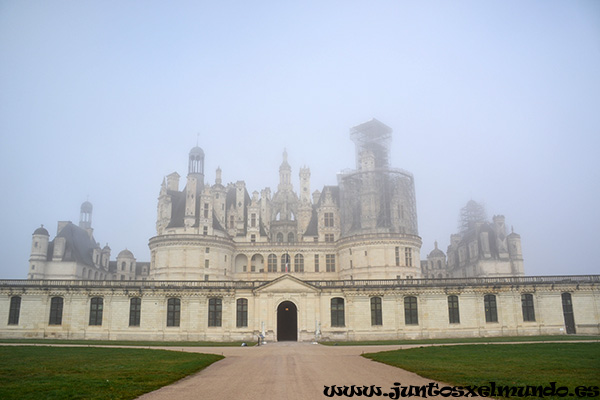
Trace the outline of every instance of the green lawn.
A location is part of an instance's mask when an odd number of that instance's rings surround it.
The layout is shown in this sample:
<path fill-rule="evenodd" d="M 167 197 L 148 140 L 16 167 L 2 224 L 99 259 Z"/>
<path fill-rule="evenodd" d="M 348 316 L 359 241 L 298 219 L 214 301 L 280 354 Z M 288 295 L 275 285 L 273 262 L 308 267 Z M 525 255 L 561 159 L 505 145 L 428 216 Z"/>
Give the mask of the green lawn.
<path fill-rule="evenodd" d="M 414 372 L 424 377 L 455 385 L 466 385 L 489 386 L 491 381 L 503 386 L 548 386 L 550 382 L 557 382 L 556 386 L 567 386 L 572 393 L 577 386 L 600 387 L 600 343 L 537 343 L 535 344 L 505 344 L 444 346 L 424 347 L 402 350 L 365 354 L 365 357 Z"/>
<path fill-rule="evenodd" d="M 227 347 L 232 346 L 237 347 L 241 346 L 243 342 L 239 341 L 231 342 L 179 341 L 139 341 L 95 340 L 74 340 L 52 339 L 0 339 L 0 343 L 15 343 L 38 344 L 58 344 L 81 345 L 88 345 L 92 346 L 101 345 L 128 346 L 171 347 Z M 256 345 L 257 342 L 244 342 L 249 346 Z"/>
<path fill-rule="evenodd" d="M 517 336 L 487 337 L 459 338 L 429 339 L 399 340 L 363 341 L 324 341 L 318 343 L 325 345 L 357 346 L 372 345 L 393 345 L 416 344 L 433 344 L 456 343 L 483 343 L 506 342 L 555 341 L 585 341 L 600 340 L 600 336 L 574 335 L 554 335 L 552 336 Z"/>
<path fill-rule="evenodd" d="M 198 371 L 223 358 L 223 356 L 160 350 L 107 348 L 24 346 L 0 346 L 0 399 L 133 399 L 143 394 L 171 383 Z"/>

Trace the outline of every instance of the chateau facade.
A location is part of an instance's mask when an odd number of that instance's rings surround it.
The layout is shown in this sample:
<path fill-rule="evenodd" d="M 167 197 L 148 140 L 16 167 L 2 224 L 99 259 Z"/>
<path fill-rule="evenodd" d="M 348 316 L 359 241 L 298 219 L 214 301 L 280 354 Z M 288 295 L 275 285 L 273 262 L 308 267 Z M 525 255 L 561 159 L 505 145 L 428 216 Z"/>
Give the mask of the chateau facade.
<path fill-rule="evenodd" d="M 356 167 L 338 174 L 338 186 L 326 186 L 311 193 L 310 169 L 301 167 L 299 195 L 291 184 L 292 171 L 285 150 L 279 172 L 279 184 L 273 194 L 269 188 L 249 193 L 243 180 L 223 185 L 220 168 L 216 171 L 214 184 L 205 183 L 204 152 L 198 147 L 192 148 L 184 187 L 180 189 L 180 175 L 175 172 L 163 179 L 158 198 L 156 235 L 149 240 L 151 261 L 139 263 L 128 249 L 121 251 L 114 261 L 110 261 L 111 249 L 96 242 L 92 231 L 92 204 L 82 203 L 79 225 L 60 221 L 54 240 L 43 226 L 33 232 L 28 281 L 0 281 L 0 337 L 39 337 L 150 340 L 251 340 L 261 334 L 268 340 L 351 340 L 580 333 L 600 334 L 599 277 L 525 277 L 520 236 L 513 232 L 507 235 L 504 216 L 495 216 L 490 223 L 480 215 L 466 219 L 463 231 L 452 236 L 446 255 L 437 246 L 420 262 L 421 239 L 418 233 L 414 178 L 409 172 L 391 167 L 389 149 L 392 129 L 375 119 L 350 129 L 350 136 L 356 146 Z"/>

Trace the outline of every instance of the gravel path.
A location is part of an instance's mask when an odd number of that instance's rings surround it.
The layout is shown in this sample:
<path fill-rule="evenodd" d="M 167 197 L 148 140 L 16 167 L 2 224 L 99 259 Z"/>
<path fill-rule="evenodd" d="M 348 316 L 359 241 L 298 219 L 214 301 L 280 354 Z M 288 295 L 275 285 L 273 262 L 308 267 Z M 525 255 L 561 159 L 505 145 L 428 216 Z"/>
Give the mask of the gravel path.
<path fill-rule="evenodd" d="M 376 385 L 381 387 L 383 392 L 389 392 L 395 381 L 405 385 L 427 385 L 431 381 L 410 372 L 369 360 L 359 355 L 363 353 L 383 351 L 413 346 L 327 346 L 304 343 L 288 342 L 280 342 L 258 347 L 217 347 L 181 348 L 182 351 L 219 354 L 223 354 L 226 358 L 210 366 L 199 373 L 140 397 L 144 400 L 175 399 L 189 399 L 234 400 L 329 399 L 324 394 L 324 386 Z M 333 396 L 339 399 L 347 396 Z"/>

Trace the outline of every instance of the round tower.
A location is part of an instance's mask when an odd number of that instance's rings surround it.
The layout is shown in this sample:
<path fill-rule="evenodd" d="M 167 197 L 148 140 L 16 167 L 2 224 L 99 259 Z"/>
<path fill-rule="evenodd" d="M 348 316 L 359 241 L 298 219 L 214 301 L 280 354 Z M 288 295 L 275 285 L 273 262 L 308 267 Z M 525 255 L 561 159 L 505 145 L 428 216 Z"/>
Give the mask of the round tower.
<path fill-rule="evenodd" d="M 190 150 L 189 157 L 189 162 L 188 175 L 195 175 L 199 182 L 204 182 L 204 160 L 205 156 L 204 152 L 200 147 L 196 146 Z"/>
<path fill-rule="evenodd" d="M 29 260 L 29 268 L 28 279 L 44 279 L 44 274 L 45 264 L 47 260 L 48 247 L 49 241 L 49 232 L 42 226 L 36 229 L 32 236 L 32 243 L 31 252 Z"/>
<path fill-rule="evenodd" d="M 47 230 L 42 226 L 38 228 L 34 231 L 32 237 L 32 241 L 31 256 L 30 260 L 41 260 L 46 261 L 48 248 L 49 238 L 49 234 Z"/>
<path fill-rule="evenodd" d="M 79 227 L 83 228 L 84 229 L 91 229 L 92 220 L 92 216 L 93 206 L 89 201 L 85 201 L 85 202 L 81 204 L 80 213 L 80 218 Z"/>

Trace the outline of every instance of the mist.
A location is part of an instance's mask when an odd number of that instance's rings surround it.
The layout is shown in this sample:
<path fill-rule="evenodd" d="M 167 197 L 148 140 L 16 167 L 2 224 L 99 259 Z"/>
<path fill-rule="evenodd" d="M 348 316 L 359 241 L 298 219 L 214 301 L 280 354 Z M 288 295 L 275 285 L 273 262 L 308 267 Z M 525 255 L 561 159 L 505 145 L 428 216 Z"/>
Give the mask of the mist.
<path fill-rule="evenodd" d="M 525 275 L 595 274 L 599 272 L 588 253 L 596 248 L 596 227 L 600 225 L 600 167 L 597 154 L 600 147 L 600 3 L 592 1 L 468 1 L 444 2 L 383 1 L 375 3 L 351 1 L 252 4 L 244 2 L 113 2 L 3 2 L 0 7 L 0 168 L 5 175 L 1 199 L 0 278 L 21 280 L 27 276 L 32 232 L 43 223 L 54 239 L 58 221 L 79 221 L 79 206 L 88 199 L 93 205 L 94 239 L 112 248 L 112 261 L 121 249 L 130 249 L 138 261 L 149 261 L 148 239 L 156 234 L 157 199 L 163 178 L 174 171 L 186 176 L 188 151 L 197 144 L 205 151 L 205 179 L 213 185 L 217 167 L 222 168 L 223 184 L 244 180 L 249 192 L 276 187 L 283 150 L 287 150 L 295 191 L 299 190 L 298 170 L 305 165 L 311 169 L 311 192 L 336 183 L 339 171 L 355 167 L 354 145 L 349 137 L 349 128 L 375 118 L 393 129 L 390 165 L 414 174 L 419 234 L 423 241 L 420 258 L 424 260 L 436 241 L 445 252 L 451 235 L 457 232 L 460 211 L 470 199 L 484 204 L 487 216 L 505 215 L 507 225 L 522 236 Z"/>

